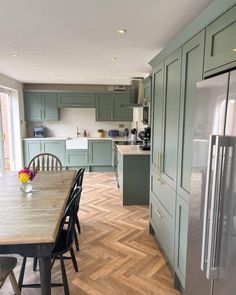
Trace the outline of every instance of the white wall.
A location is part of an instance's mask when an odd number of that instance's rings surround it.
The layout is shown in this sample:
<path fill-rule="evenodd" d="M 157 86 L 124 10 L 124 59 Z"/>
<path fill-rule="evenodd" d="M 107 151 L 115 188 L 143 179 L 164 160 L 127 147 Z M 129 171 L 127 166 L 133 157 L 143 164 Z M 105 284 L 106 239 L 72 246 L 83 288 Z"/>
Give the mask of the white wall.
<path fill-rule="evenodd" d="M 111 129 L 116 129 L 121 131 L 125 128 L 132 128 L 132 122 L 105 122 L 95 121 L 95 108 L 61 108 L 59 111 L 60 118 L 60 122 L 39 122 L 27 123 L 28 137 L 33 137 L 32 129 L 34 126 L 43 125 L 47 128 L 47 136 L 64 137 L 75 137 L 77 132 L 76 128 L 79 127 L 80 133 L 85 128 L 88 132 L 88 136 L 93 137 L 97 137 L 97 129 L 104 129 L 106 132 Z M 124 124 L 125 127 L 119 128 L 119 124 Z"/>

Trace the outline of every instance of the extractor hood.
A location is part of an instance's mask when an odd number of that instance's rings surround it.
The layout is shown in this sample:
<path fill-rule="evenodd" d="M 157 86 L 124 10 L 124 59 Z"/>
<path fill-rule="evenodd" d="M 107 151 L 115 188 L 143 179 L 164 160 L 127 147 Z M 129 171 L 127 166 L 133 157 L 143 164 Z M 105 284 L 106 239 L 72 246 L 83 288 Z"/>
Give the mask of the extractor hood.
<path fill-rule="evenodd" d="M 144 89 L 142 80 L 141 80 L 136 79 L 131 81 L 131 102 L 129 106 L 130 107 L 143 107 L 144 93 Z"/>

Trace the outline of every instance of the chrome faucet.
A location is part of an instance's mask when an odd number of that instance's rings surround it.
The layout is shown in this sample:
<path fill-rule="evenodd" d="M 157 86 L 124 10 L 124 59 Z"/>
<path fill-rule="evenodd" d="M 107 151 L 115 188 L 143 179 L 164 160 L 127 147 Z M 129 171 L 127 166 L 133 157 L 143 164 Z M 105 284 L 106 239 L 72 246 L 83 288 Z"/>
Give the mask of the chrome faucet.
<path fill-rule="evenodd" d="M 77 137 L 80 137 L 81 133 L 80 135 L 79 128 L 77 126 Z"/>

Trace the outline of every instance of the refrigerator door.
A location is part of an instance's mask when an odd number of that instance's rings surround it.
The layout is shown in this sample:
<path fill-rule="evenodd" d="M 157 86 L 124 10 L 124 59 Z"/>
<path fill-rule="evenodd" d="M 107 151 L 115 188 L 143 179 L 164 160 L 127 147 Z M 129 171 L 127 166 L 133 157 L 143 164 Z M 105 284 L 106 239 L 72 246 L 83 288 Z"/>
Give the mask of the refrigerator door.
<path fill-rule="evenodd" d="M 224 135 L 225 121 L 225 116 L 227 97 L 227 91 L 229 74 L 225 74 L 197 83 L 197 92 L 195 106 L 195 110 L 193 144 L 192 169 L 191 180 L 191 192 L 189 214 L 188 246 L 187 257 L 186 282 L 185 295 L 200 295 L 198 294 L 210 295 L 212 291 L 212 279 L 206 278 L 207 266 L 207 261 L 209 238 L 209 224 L 212 190 L 213 177 L 218 177 L 219 173 L 215 175 L 213 169 L 216 165 L 216 140 L 210 141 L 212 135 Z M 203 228 L 203 219 L 205 220 Z M 203 258 L 201 264 L 201 256 Z"/>
<path fill-rule="evenodd" d="M 236 295 L 236 281 L 235 277 L 236 271 L 236 71 L 230 72 L 230 77 L 228 101 L 227 109 L 226 128 L 226 135 L 231 135 L 224 137 L 229 140 L 225 150 L 222 173 L 221 197 L 219 201 L 218 228 L 216 243 L 215 262 L 215 268 L 218 272 L 218 278 L 214 280 L 213 289 L 213 295 Z"/>

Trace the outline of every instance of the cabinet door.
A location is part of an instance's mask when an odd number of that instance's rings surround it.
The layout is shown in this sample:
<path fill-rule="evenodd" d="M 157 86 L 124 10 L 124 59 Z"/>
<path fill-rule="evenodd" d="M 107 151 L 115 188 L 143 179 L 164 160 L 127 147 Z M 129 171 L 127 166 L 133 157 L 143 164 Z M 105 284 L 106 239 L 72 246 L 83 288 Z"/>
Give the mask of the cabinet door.
<path fill-rule="evenodd" d="M 179 49 L 170 56 L 165 61 L 165 84 L 164 107 L 164 118 L 163 141 L 163 153 L 161 158 L 162 162 L 162 169 L 161 178 L 164 180 L 176 190 L 177 164 L 177 153 L 178 141 L 179 119 L 180 93 L 181 67 L 181 49 Z"/>
<path fill-rule="evenodd" d="M 72 150 L 74 151 L 67 150 L 66 153 L 66 166 L 71 167 L 87 167 L 88 165 L 88 154 L 87 150 Z"/>
<path fill-rule="evenodd" d="M 182 63 L 181 97 L 180 120 L 180 124 L 178 164 L 178 180 L 177 189 L 178 193 L 188 201 L 189 200 L 190 186 L 191 163 L 192 143 L 192 132 L 193 126 L 194 108 L 194 104 L 196 88 L 196 82 L 202 80 L 203 76 L 203 68 L 204 46 L 205 31 L 202 31 L 183 46 Z"/>
<path fill-rule="evenodd" d="M 93 93 L 60 93 L 58 94 L 59 100 L 59 107 L 77 107 L 84 108 L 82 107 L 89 108 L 94 108 L 95 106 L 95 94 Z"/>
<path fill-rule="evenodd" d="M 41 121 L 42 119 L 42 100 L 41 93 L 26 92 L 25 94 L 24 92 L 24 98 L 25 116 L 25 120 L 28 121 Z"/>
<path fill-rule="evenodd" d="M 174 267 L 180 281 L 184 289 L 185 285 L 186 261 L 187 247 L 188 222 L 188 205 L 181 197 L 177 195 L 176 210 L 176 220 L 175 225 L 176 223 L 175 234 L 175 263 Z"/>
<path fill-rule="evenodd" d="M 130 93 L 124 94 L 126 93 L 118 93 L 112 95 L 112 120 L 115 121 L 132 121 L 133 119 L 133 109 L 128 107 L 128 106 L 130 103 Z"/>
<path fill-rule="evenodd" d="M 65 141 L 42 141 L 43 145 L 43 152 L 48 153 L 49 153 L 53 154 L 59 158 L 62 164 L 62 166 L 65 166 Z"/>
<path fill-rule="evenodd" d="M 111 110 L 112 104 L 111 98 L 112 100 L 112 98 L 110 94 L 97 94 L 96 97 L 96 120 L 99 121 L 111 121 L 112 109 Z"/>
<path fill-rule="evenodd" d="M 143 82 L 144 88 L 144 102 L 152 101 L 151 100 L 151 77 L 147 77 Z"/>
<path fill-rule="evenodd" d="M 42 153 L 43 151 L 43 149 L 41 141 L 37 140 L 31 141 L 26 140 L 28 141 L 24 141 L 24 166 L 27 167 L 31 159 L 38 154 Z"/>
<path fill-rule="evenodd" d="M 112 141 L 110 140 L 98 140 L 96 141 L 89 141 L 89 165 L 94 166 L 112 166 Z"/>
<path fill-rule="evenodd" d="M 162 147 L 162 140 L 163 118 L 163 111 L 164 89 L 164 63 L 161 63 L 157 68 L 154 74 L 153 75 L 153 89 L 152 112 L 152 125 L 151 140 L 152 144 L 151 155 L 151 169 L 157 172 L 157 169 L 159 169 L 158 162 L 158 153 L 161 153 Z"/>
<path fill-rule="evenodd" d="M 59 119 L 58 105 L 57 94 L 55 93 L 42 93 L 43 109 L 43 119 L 46 121 L 58 121 Z"/>
<path fill-rule="evenodd" d="M 206 72 L 219 67 L 224 66 L 224 70 L 231 67 L 236 66 L 236 51 L 235 53 L 236 47 L 236 6 L 235 6 L 217 19 L 210 25 L 206 29 L 206 40 L 205 61 L 204 70 Z M 229 64 L 233 62 L 235 64 Z"/>

